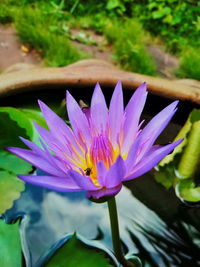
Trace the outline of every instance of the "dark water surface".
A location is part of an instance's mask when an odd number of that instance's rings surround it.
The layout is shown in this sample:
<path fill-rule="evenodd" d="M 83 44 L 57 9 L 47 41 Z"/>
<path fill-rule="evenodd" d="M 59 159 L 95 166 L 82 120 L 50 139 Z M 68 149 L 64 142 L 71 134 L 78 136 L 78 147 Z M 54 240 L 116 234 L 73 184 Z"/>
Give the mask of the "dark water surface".
<path fill-rule="evenodd" d="M 119 216 L 121 237 L 125 253 L 129 255 L 136 254 L 140 256 L 145 266 L 200 266 L 200 209 L 197 207 L 192 207 L 186 206 L 175 197 L 172 191 L 167 191 L 161 186 L 153 181 L 153 177 L 149 175 L 128 183 L 129 189 L 125 186 L 116 198 L 119 212 Z M 44 254 L 60 239 L 66 235 L 75 232 L 89 241 L 92 241 L 96 245 L 100 244 L 110 249 L 112 248 L 109 224 L 107 207 L 106 203 L 102 204 L 93 203 L 85 198 L 85 192 L 77 193 L 59 193 L 30 185 L 26 185 L 26 190 L 15 204 L 13 208 L 6 213 L 6 217 L 8 221 L 13 219 L 20 214 L 26 214 L 20 226 L 23 248 L 28 266 L 37 266 L 36 262 Z M 142 203 L 149 203 L 146 205 Z"/>

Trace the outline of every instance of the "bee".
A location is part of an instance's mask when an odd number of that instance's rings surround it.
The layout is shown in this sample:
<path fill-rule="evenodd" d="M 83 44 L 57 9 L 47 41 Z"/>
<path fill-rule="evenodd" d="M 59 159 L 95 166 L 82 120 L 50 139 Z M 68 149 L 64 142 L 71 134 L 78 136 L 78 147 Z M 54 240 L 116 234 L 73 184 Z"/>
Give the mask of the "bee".
<path fill-rule="evenodd" d="M 84 170 L 86 175 L 89 176 L 90 176 L 91 172 L 92 174 L 92 169 L 90 168 L 88 168 Z"/>

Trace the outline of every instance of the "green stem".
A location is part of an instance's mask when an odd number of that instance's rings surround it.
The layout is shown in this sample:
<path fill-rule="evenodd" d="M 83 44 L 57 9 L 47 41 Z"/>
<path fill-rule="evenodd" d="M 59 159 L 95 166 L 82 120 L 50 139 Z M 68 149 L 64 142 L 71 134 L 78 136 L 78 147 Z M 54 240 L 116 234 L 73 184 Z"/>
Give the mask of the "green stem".
<path fill-rule="evenodd" d="M 131 262 L 125 259 L 125 258 L 123 254 L 120 240 L 119 229 L 118 219 L 116 203 L 115 198 L 115 196 L 107 201 L 108 205 L 110 221 L 110 223 L 112 235 L 113 248 L 115 255 L 117 259 L 122 265 L 124 267 L 134 267 L 135 265 Z"/>

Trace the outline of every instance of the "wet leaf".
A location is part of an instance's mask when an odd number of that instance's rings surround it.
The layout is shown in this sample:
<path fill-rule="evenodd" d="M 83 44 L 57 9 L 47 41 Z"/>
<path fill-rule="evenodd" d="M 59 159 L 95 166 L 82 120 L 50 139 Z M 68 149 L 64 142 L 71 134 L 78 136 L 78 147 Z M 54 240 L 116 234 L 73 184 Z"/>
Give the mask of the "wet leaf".
<path fill-rule="evenodd" d="M 110 259 L 106 258 L 102 251 L 99 251 L 93 248 L 87 246 L 73 235 L 58 251 L 54 254 L 50 260 L 45 266 L 50 267 L 67 267 L 65 266 L 72 267 L 76 266 L 83 267 L 89 267 L 87 266 L 97 267 L 101 266 L 102 267 L 110 267 L 114 265 L 110 265 L 109 260 Z"/>
<path fill-rule="evenodd" d="M 0 220 L 0 259 L 1 267 L 21 267 L 21 260 L 22 262 L 21 255 L 21 250 L 20 237 L 17 223 L 11 225 L 5 224 L 3 220 Z"/>
<path fill-rule="evenodd" d="M 0 204 L 0 214 L 2 214 L 8 209 L 12 207 L 13 203 L 13 201 L 19 198 L 20 197 L 20 193 L 24 190 L 25 186 L 24 187 L 24 182 L 17 178 L 15 174 L 12 174 L 6 171 L 0 171 L 0 197 L 1 195 Z"/>

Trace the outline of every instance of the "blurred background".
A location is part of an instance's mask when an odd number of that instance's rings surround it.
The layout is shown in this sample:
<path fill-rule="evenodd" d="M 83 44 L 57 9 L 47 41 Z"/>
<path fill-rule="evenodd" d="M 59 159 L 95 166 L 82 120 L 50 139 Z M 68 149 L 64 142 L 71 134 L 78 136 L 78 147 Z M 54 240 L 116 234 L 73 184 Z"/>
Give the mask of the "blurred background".
<path fill-rule="evenodd" d="M 177 0 L 104 0 L 100 1 L 94 0 L 24 0 L 0 0 L 0 73 L 12 65 L 18 63 L 60 67 L 67 65 L 85 58 L 97 58 L 111 62 L 121 68 L 130 71 L 149 75 L 165 77 L 170 79 L 179 78 L 188 78 L 200 80 L 200 1 L 196 0 L 181 1 Z"/>

